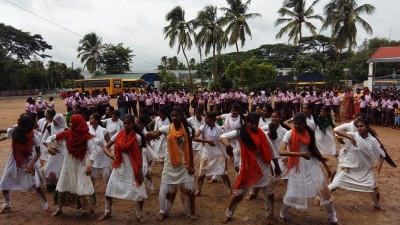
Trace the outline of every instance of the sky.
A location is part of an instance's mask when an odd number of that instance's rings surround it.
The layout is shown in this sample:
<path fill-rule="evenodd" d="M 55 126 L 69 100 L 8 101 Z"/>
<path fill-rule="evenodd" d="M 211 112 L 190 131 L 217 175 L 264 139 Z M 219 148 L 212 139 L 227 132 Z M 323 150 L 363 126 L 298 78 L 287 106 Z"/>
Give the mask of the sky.
<path fill-rule="evenodd" d="M 165 19 L 166 14 L 177 5 L 181 6 L 186 12 L 185 17 L 187 21 L 195 18 L 198 12 L 209 4 L 220 7 L 227 7 L 226 0 L 0 0 L 0 22 L 33 34 L 40 34 L 47 43 L 52 45 L 53 49 L 45 52 L 54 60 L 65 63 L 70 67 L 73 62 L 74 68 L 82 67 L 82 63 L 77 58 L 77 49 L 80 39 L 87 33 L 94 32 L 102 38 L 103 43 L 117 44 L 122 42 L 125 46 L 133 50 L 134 57 L 132 67 L 132 72 L 144 72 L 153 71 L 159 65 L 161 56 L 174 57 L 177 53 L 177 45 L 170 49 L 168 40 L 164 40 L 163 27 L 168 25 Z M 279 16 L 277 12 L 282 5 L 282 0 L 252 0 L 248 13 L 260 13 L 263 17 L 248 21 L 252 34 L 252 38 L 247 37 L 245 45 L 240 51 L 245 51 L 256 48 L 264 44 L 288 43 L 288 37 L 284 35 L 280 40 L 275 38 L 280 28 L 274 25 L 276 20 Z M 400 40 L 399 10 L 400 0 L 357 0 L 358 5 L 367 3 L 376 6 L 376 12 L 372 15 L 361 15 L 373 28 L 373 36 L 369 35 L 359 26 L 357 41 L 360 45 L 365 39 L 374 37 L 387 38 L 394 40 Z M 315 13 L 323 14 L 323 7 L 331 0 L 320 0 L 315 9 Z M 199 55 L 195 47 L 188 52 L 188 57 L 199 61 Z M 223 53 L 235 51 L 234 47 L 228 47 L 222 51 Z M 181 52 L 178 56 L 179 61 L 185 62 L 184 56 Z M 320 22 L 314 21 L 317 27 L 321 27 Z M 312 0 L 307 0 L 307 7 L 311 4 Z M 219 16 L 223 15 L 223 11 L 219 11 Z M 325 30 L 322 34 L 329 35 Z"/>

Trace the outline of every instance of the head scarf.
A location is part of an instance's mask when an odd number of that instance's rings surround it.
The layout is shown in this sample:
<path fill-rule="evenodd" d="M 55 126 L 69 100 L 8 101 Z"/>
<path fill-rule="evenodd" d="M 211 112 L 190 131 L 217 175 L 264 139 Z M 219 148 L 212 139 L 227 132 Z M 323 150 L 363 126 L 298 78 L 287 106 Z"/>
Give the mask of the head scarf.
<path fill-rule="evenodd" d="M 254 144 L 256 148 L 254 149 L 250 148 L 244 144 L 242 140 L 240 140 L 241 156 L 241 166 L 239 175 L 233 187 L 236 189 L 244 189 L 249 187 L 255 184 L 263 177 L 264 173 L 259 166 L 257 162 L 256 153 L 258 152 L 265 163 L 269 163 L 272 159 L 272 155 L 270 145 L 267 140 L 265 133 L 258 127 L 256 132 L 251 131 L 249 128 L 246 128 L 248 133 Z"/>
<path fill-rule="evenodd" d="M 304 134 L 302 134 L 295 129 L 297 128 L 292 128 L 292 133 L 290 141 L 290 151 L 293 152 L 300 152 L 300 143 L 305 145 L 309 145 L 310 143 L 310 136 L 309 132 L 305 129 L 304 132 L 305 130 Z M 296 171 L 298 171 L 299 168 L 298 167 L 299 157 L 288 157 L 288 170 L 289 172 L 292 167 L 296 167 Z"/>
<path fill-rule="evenodd" d="M 72 128 L 57 134 L 56 139 L 58 141 L 62 140 L 66 140 L 66 144 L 68 152 L 76 159 L 83 160 L 86 154 L 87 148 L 87 140 L 90 140 L 92 138 L 89 132 L 89 128 L 82 115 L 76 114 L 70 117 L 70 123 L 72 124 Z"/>
<path fill-rule="evenodd" d="M 168 149 L 170 153 L 170 159 L 173 166 L 178 166 L 182 164 L 182 161 L 177 140 L 178 139 L 183 137 L 184 138 L 183 147 L 185 160 L 186 168 L 189 169 L 191 165 L 190 156 L 189 141 L 188 136 L 183 124 L 181 122 L 181 127 L 179 131 L 176 130 L 174 123 L 172 123 L 170 127 L 170 132 L 167 138 Z"/>
<path fill-rule="evenodd" d="M 142 156 L 139 147 L 138 140 L 136 134 L 133 130 L 128 134 L 127 134 L 125 130 L 121 130 L 117 135 L 115 142 L 114 150 L 116 158 L 116 159 L 113 163 L 113 168 L 118 168 L 122 162 L 123 163 L 124 163 L 124 159 L 122 155 L 122 151 L 128 154 L 134 173 L 136 184 L 137 186 L 141 185 L 138 181 L 139 169 L 142 168 Z"/>
<path fill-rule="evenodd" d="M 53 121 L 53 124 L 51 126 L 51 133 L 52 135 L 60 133 L 65 130 L 65 122 L 64 118 L 62 114 L 56 114 L 53 119 L 57 124 L 57 127 Z"/>

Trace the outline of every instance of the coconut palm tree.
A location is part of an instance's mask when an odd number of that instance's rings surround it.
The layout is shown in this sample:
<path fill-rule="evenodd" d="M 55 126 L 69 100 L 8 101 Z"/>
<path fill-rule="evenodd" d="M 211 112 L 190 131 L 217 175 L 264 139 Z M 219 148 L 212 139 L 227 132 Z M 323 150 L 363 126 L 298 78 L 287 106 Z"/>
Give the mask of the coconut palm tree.
<path fill-rule="evenodd" d="M 206 5 L 203 10 L 198 12 L 198 15 L 194 22 L 195 28 L 200 28 L 200 30 L 197 34 L 195 40 L 197 47 L 201 46 L 204 50 L 206 55 L 208 55 L 212 48 L 213 58 L 213 66 L 212 77 L 215 78 L 215 58 L 216 50 L 219 55 L 222 49 L 222 48 L 226 47 L 227 42 L 227 38 L 224 34 L 223 26 L 224 24 L 224 18 L 217 17 L 217 7 L 210 5 Z"/>
<path fill-rule="evenodd" d="M 295 46 L 299 46 L 298 54 L 300 54 L 301 50 L 299 43 L 302 37 L 303 26 L 309 30 L 313 35 L 317 35 L 315 25 L 308 21 L 312 19 L 316 19 L 323 22 L 323 18 L 318 14 L 314 14 L 314 7 L 320 0 L 314 0 L 312 4 L 306 9 L 306 0 L 285 0 L 283 3 L 283 7 L 278 10 L 278 14 L 279 14 L 281 18 L 278 18 L 274 26 L 278 26 L 282 24 L 287 24 L 283 27 L 282 27 L 276 35 L 276 38 L 281 38 L 284 34 L 288 33 L 289 41 L 293 40 Z"/>
<path fill-rule="evenodd" d="M 334 40 L 335 45 L 339 52 L 337 58 L 336 65 L 339 61 L 341 52 L 348 45 L 348 52 L 351 53 L 352 47 L 356 45 L 357 29 L 357 24 L 361 25 L 367 33 L 371 35 L 373 32 L 371 27 L 365 20 L 360 17 L 360 14 L 365 13 L 369 15 L 375 13 L 375 6 L 368 4 L 364 4 L 358 7 L 356 0 L 333 0 L 324 7 L 326 19 L 323 25 L 322 29 L 326 29 L 330 26 L 332 34 L 331 38 Z"/>
<path fill-rule="evenodd" d="M 224 19 L 224 23 L 228 25 L 225 31 L 225 36 L 229 36 L 228 41 L 229 46 L 235 45 L 237 52 L 239 52 L 238 41 L 242 42 L 240 43 L 242 48 L 245 44 L 247 34 L 251 39 L 251 32 L 250 28 L 247 23 L 247 19 L 253 19 L 257 17 L 261 17 L 261 14 L 257 13 L 247 13 L 251 0 L 248 0 L 245 4 L 240 0 L 226 0 L 230 8 L 224 7 L 219 8 L 225 13 Z"/>
<path fill-rule="evenodd" d="M 185 22 L 185 11 L 179 6 L 174 7 L 166 16 L 166 20 L 170 24 L 162 29 L 165 35 L 164 39 L 169 39 L 169 44 L 171 48 L 178 42 L 178 47 L 177 51 L 178 55 L 181 50 L 186 60 L 189 72 L 190 82 L 193 89 L 193 80 L 190 68 L 189 67 L 189 62 L 185 50 L 190 50 L 193 43 L 192 38 L 191 40 L 191 35 L 194 35 L 193 25 L 193 21 Z"/>
<path fill-rule="evenodd" d="M 93 32 L 85 35 L 79 42 L 80 46 L 77 49 L 78 53 L 77 58 L 80 58 L 82 63 L 84 63 L 84 68 L 86 67 L 91 74 L 95 74 L 99 71 L 97 71 L 103 48 L 102 42 L 102 38 L 97 35 L 97 34 Z"/>

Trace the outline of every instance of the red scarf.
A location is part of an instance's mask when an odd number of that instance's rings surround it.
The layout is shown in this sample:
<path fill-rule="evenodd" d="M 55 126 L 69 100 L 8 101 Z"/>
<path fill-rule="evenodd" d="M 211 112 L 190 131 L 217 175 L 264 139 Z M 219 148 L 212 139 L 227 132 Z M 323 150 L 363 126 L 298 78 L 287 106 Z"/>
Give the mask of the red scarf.
<path fill-rule="evenodd" d="M 257 153 L 261 155 L 262 159 L 265 163 L 269 163 L 272 159 L 271 149 L 266 136 L 263 131 L 259 128 L 257 128 L 257 132 L 254 132 L 247 128 L 247 131 L 256 147 L 255 149 L 250 149 L 244 144 L 242 140 L 240 140 L 241 154 L 241 166 L 239 174 L 236 181 L 233 186 L 236 189 L 244 189 L 249 187 L 255 184 L 263 177 L 264 173 L 259 166 L 257 162 Z"/>
<path fill-rule="evenodd" d="M 19 168 L 23 163 L 27 162 L 32 155 L 33 140 L 34 132 L 35 131 L 30 131 L 30 132 L 26 134 L 27 140 L 25 143 L 17 142 L 19 141 L 12 140 L 12 144 L 13 156 L 16 162 L 17 167 Z"/>
<path fill-rule="evenodd" d="M 139 148 L 138 140 L 136 136 L 136 133 L 132 130 L 128 135 L 125 130 L 121 130 L 118 134 L 115 141 L 114 154 L 115 152 L 116 159 L 113 163 L 113 168 L 118 168 L 122 162 L 123 163 L 124 163 L 124 159 L 122 155 L 122 151 L 128 154 L 134 173 L 136 184 L 138 186 L 140 186 L 138 178 L 139 172 L 139 170 L 142 166 L 142 157 L 141 152 Z"/>
<path fill-rule="evenodd" d="M 82 161 L 86 155 L 87 149 L 87 140 L 90 140 L 92 138 L 89 132 L 89 128 L 86 123 L 82 115 L 76 114 L 70 117 L 70 122 L 72 125 L 72 129 L 64 131 L 56 135 L 56 140 L 58 141 L 62 140 L 66 140 L 66 144 L 68 152 L 76 159 Z"/>
<path fill-rule="evenodd" d="M 292 128 L 292 133 L 290 141 L 290 151 L 293 152 L 300 152 L 300 143 L 304 144 L 305 145 L 309 145 L 310 141 L 310 135 L 306 129 L 304 133 L 305 134 L 301 134 L 294 128 Z M 299 158 L 301 157 L 288 157 L 288 171 L 287 169 L 288 173 L 292 167 L 296 167 L 296 173 L 299 169 L 298 166 Z"/>

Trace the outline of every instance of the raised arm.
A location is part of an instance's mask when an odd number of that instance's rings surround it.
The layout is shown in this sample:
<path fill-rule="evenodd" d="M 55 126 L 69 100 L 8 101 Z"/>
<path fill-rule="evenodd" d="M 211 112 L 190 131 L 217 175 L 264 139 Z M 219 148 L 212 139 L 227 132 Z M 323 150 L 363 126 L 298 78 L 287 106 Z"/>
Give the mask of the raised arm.
<path fill-rule="evenodd" d="M 293 128 L 292 121 L 293 123 L 293 119 L 291 118 L 285 121 L 284 122 L 283 124 L 289 128 Z"/>

